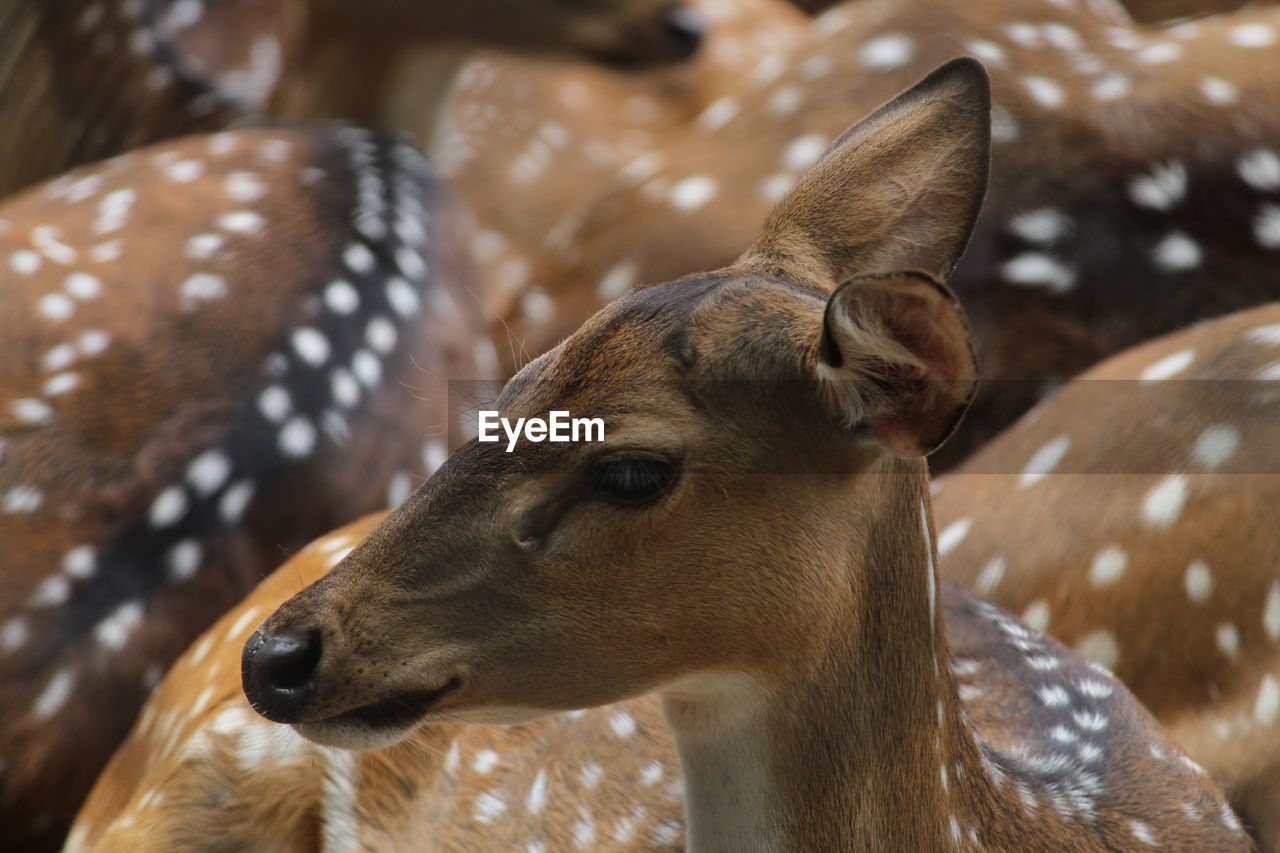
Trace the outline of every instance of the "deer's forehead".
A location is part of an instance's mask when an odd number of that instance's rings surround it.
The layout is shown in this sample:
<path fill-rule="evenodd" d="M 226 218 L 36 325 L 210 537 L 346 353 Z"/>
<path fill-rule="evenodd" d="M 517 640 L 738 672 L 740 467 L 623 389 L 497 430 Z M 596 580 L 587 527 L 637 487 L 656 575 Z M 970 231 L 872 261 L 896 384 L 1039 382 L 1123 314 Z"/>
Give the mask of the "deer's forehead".
<path fill-rule="evenodd" d="M 779 364 L 793 365 L 798 347 L 805 346 L 820 321 L 823 302 L 820 294 L 768 279 L 722 271 L 644 288 L 602 309 L 559 347 L 527 366 L 503 392 L 507 406 L 536 409 L 570 406 L 604 413 L 632 409 L 637 403 L 688 398 L 688 382 L 706 379 L 746 379 L 777 375 Z"/>

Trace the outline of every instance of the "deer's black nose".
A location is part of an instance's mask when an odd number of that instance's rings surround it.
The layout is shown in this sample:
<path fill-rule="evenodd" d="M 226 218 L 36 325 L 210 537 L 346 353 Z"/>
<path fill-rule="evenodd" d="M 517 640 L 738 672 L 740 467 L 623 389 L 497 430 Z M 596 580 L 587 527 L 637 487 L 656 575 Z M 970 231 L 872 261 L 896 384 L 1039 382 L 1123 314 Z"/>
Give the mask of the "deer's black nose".
<path fill-rule="evenodd" d="M 313 691 L 313 677 L 322 654 L 322 644 L 319 632 L 272 634 L 259 629 L 246 642 L 242 657 L 242 682 L 244 691 L 253 708 L 265 717 L 279 723 L 294 723 L 311 698 Z"/>
<path fill-rule="evenodd" d="M 665 23 L 665 30 L 676 58 L 686 59 L 694 55 L 700 46 L 707 30 L 706 18 L 692 8 L 680 7 L 669 13 Z"/>

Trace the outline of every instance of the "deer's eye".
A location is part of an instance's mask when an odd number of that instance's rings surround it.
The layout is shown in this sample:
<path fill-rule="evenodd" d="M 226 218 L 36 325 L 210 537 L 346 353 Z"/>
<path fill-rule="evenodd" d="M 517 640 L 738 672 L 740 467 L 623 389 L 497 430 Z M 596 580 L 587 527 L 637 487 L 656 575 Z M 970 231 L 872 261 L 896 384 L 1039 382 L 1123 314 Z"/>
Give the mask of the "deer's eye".
<path fill-rule="evenodd" d="M 612 460 L 601 464 L 594 470 L 594 485 L 597 493 L 620 502 L 639 503 L 655 498 L 665 491 L 675 479 L 676 469 L 674 465 L 662 460 L 650 458 Z"/>

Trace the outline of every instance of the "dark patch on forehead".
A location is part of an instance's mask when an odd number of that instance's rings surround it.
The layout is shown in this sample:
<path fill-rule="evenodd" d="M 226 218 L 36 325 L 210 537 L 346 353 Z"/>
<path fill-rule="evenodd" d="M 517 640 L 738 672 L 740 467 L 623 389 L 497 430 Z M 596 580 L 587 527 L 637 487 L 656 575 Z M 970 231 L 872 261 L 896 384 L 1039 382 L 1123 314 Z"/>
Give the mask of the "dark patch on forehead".
<path fill-rule="evenodd" d="M 538 359 L 509 382 L 500 397 L 500 403 L 510 404 L 517 396 L 543 392 L 561 399 L 601 385 L 624 374 L 630 379 L 641 378 L 643 361 L 637 357 L 649 352 L 665 353 L 678 362 L 682 360 L 681 340 L 685 322 L 694 308 L 721 285 L 736 278 L 723 274 L 708 274 L 681 279 L 638 290 L 602 309 L 548 357 Z"/>
<path fill-rule="evenodd" d="M 514 410 L 517 399 L 525 401 L 518 408 L 532 411 L 549 405 L 590 404 L 594 416 L 616 410 L 609 404 L 619 386 L 648 381 L 666 382 L 680 377 L 689 378 L 702 355 L 698 345 L 698 331 L 707 317 L 724 315 L 732 323 L 742 311 L 759 310 L 759 316 L 752 315 L 748 338 L 780 336 L 780 327 L 766 316 L 770 300 L 745 299 L 743 295 L 782 291 L 815 299 L 820 308 L 822 296 L 811 289 L 733 270 L 701 274 L 641 288 L 601 310 L 555 350 L 532 362 L 506 385 L 498 399 L 498 408 Z"/>

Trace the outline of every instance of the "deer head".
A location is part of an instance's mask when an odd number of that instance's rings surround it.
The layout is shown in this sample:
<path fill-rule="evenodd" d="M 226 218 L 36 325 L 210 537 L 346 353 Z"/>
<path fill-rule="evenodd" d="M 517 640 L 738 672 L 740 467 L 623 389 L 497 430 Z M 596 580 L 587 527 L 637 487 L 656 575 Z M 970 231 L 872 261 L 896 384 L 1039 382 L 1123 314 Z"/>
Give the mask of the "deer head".
<path fill-rule="evenodd" d="M 961 312 L 943 283 L 966 243 L 985 187 L 989 138 L 987 82 L 978 62 L 957 59 L 844 134 L 772 217 L 754 247 L 732 267 L 640 290 L 598 313 L 562 345 L 530 364 L 507 385 L 494 405 L 505 417 L 534 416 L 558 408 L 605 419 L 605 441 L 572 443 L 468 444 L 328 576 L 283 605 L 245 645 L 244 689 L 258 711 L 322 743 L 358 748 L 384 747 L 434 719 L 514 721 L 550 711 L 599 704 L 654 690 L 687 689 L 712 673 L 760 673 L 787 681 L 822 644 L 843 633 L 863 597 L 880 595 L 877 561 L 900 546 L 890 542 L 899 526 L 917 533 L 926 477 L 921 457 L 946 438 L 974 389 L 974 365 Z M 894 580 L 925 596 L 925 576 Z M 804 523 L 779 524 L 780 509 Z"/>

